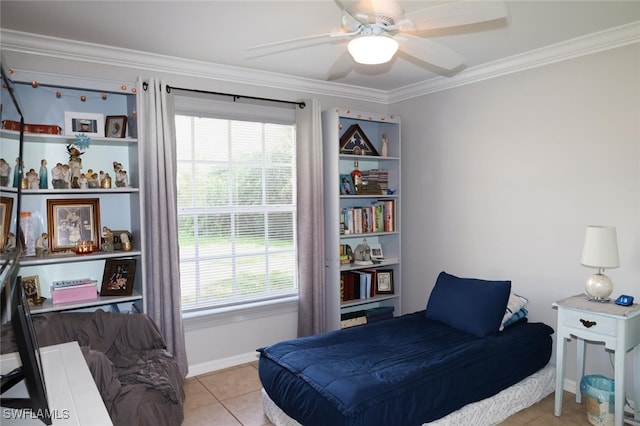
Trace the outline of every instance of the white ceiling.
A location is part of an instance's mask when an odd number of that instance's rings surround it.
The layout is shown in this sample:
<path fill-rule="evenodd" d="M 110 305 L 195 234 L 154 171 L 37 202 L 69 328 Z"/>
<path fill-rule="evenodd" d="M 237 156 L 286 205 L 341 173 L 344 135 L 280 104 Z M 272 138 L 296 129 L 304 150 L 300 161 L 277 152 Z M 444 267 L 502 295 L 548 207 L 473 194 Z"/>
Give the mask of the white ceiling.
<path fill-rule="evenodd" d="M 259 57 L 247 48 L 266 43 L 331 32 L 340 29 L 341 9 L 334 0 L 246 1 L 21 1 L 1 0 L 0 5 L 0 24 L 2 28 L 170 56 L 268 71 L 325 81 L 338 61 L 350 60 L 346 51 L 346 40 L 335 40 Z M 640 1 L 577 1 L 507 1 L 508 19 L 484 25 L 464 27 L 472 32 L 442 30 L 438 33 L 421 34 L 462 54 L 466 58 L 465 67 L 470 68 L 588 34 L 640 20 Z M 437 77 L 439 71 L 399 53 L 390 63 L 376 66 L 354 65 L 347 75 L 334 80 L 342 83 L 388 91 Z M 442 1 L 399 1 L 406 12 L 443 3 Z"/>

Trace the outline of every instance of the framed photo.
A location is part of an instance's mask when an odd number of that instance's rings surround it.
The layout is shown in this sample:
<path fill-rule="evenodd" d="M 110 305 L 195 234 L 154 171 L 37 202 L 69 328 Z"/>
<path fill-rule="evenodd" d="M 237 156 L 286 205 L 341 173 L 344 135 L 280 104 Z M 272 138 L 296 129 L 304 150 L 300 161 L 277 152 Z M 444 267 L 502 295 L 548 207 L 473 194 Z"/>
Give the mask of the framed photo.
<path fill-rule="evenodd" d="M 356 195 L 356 192 L 354 184 L 352 178 L 350 174 L 340 174 L 340 194 L 343 195 Z"/>
<path fill-rule="evenodd" d="M 376 274 L 376 293 L 381 294 L 394 294 L 393 277 L 393 270 L 378 270 Z"/>
<path fill-rule="evenodd" d="M 344 154 L 378 156 L 380 155 L 358 124 L 354 124 L 347 129 L 347 130 L 340 139 L 340 153 Z"/>
<path fill-rule="evenodd" d="M 89 199 L 47 199 L 47 213 L 48 231 L 50 248 L 52 252 L 57 252 L 74 249 L 79 241 L 93 241 L 96 250 L 100 250 L 101 246 L 100 223 L 100 211 L 98 198 L 93 198 Z"/>
<path fill-rule="evenodd" d="M 384 257 L 381 244 L 376 242 L 370 242 L 372 243 L 368 243 L 370 247 L 370 253 L 372 260 L 382 260 L 385 258 Z"/>
<path fill-rule="evenodd" d="M 135 259 L 107 259 L 105 262 L 105 266 L 100 294 L 102 296 L 130 296 L 133 291 L 134 281 L 135 277 L 136 261 Z"/>
<path fill-rule="evenodd" d="M 23 289 L 23 291 L 30 305 L 35 305 L 37 300 L 41 298 L 41 291 L 39 279 L 39 276 L 35 275 L 36 276 L 22 277 L 21 282 Z"/>
<path fill-rule="evenodd" d="M 105 124 L 105 137 L 114 138 L 125 138 L 126 134 L 127 116 L 123 115 L 117 116 L 107 116 Z"/>
<path fill-rule="evenodd" d="M 0 197 L 0 252 L 4 252 L 7 243 L 7 239 L 9 235 L 13 209 L 13 198 L 9 197 Z"/>
<path fill-rule="evenodd" d="M 78 112 L 73 112 L 65 111 L 65 135 L 73 135 L 84 134 L 88 136 L 104 137 L 104 115 L 102 114 Z"/>

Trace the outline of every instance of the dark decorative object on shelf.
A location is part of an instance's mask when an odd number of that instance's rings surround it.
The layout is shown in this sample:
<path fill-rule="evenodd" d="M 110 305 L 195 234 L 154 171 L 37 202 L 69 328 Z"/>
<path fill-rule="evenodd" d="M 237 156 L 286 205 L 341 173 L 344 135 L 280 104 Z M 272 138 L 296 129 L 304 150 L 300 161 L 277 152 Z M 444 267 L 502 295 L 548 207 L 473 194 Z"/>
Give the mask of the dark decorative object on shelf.
<path fill-rule="evenodd" d="M 363 155 L 374 156 L 379 156 L 379 154 L 373 145 L 358 124 L 354 124 L 347 129 L 347 130 L 340 139 L 340 153 L 343 154 Z"/>

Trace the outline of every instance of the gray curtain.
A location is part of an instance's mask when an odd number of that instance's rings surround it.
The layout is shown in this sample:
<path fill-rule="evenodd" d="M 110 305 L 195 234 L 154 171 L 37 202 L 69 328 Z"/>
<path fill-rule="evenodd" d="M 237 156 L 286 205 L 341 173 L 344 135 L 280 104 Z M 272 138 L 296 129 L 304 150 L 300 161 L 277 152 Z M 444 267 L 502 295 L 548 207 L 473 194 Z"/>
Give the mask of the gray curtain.
<path fill-rule="evenodd" d="M 325 332 L 325 291 L 324 208 L 323 185 L 323 159 L 320 105 L 319 100 L 305 100 L 306 108 L 296 108 L 297 182 L 297 212 L 299 299 L 298 312 L 298 337 Z"/>
<path fill-rule="evenodd" d="M 179 257 L 177 213 L 176 156 L 175 129 L 173 96 L 166 91 L 166 83 L 149 78 L 146 83 L 139 79 L 138 84 L 138 92 L 141 98 L 138 111 L 141 116 L 140 140 L 143 148 L 143 183 L 145 240 L 146 302 L 147 312 L 159 327 L 169 350 L 176 358 L 183 376 L 187 376 L 188 370 L 181 307 L 181 299 L 179 275 Z"/>

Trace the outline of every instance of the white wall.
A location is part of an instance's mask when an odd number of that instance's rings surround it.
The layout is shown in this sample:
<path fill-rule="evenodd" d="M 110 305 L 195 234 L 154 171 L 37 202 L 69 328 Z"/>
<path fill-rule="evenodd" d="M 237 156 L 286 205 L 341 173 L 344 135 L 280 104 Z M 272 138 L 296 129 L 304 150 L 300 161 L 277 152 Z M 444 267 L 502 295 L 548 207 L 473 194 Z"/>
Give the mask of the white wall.
<path fill-rule="evenodd" d="M 628 294 L 640 297 L 640 51 L 637 44 L 431 94 L 391 105 L 390 110 L 401 116 L 403 125 L 403 312 L 423 310 L 438 273 L 443 270 L 455 275 L 493 279 L 511 279 L 514 291 L 529 297 L 530 321 L 542 321 L 556 328 L 556 312 L 551 306 L 553 301 L 583 292 L 585 279 L 594 271 L 580 266 L 585 227 L 591 223 L 617 226 L 621 268 L 607 271 L 614 283 L 614 295 Z M 586 371 L 614 377 L 611 364 L 602 347 L 589 344 Z M 575 342 L 571 342 L 568 353 L 567 377 L 575 382 Z"/>

